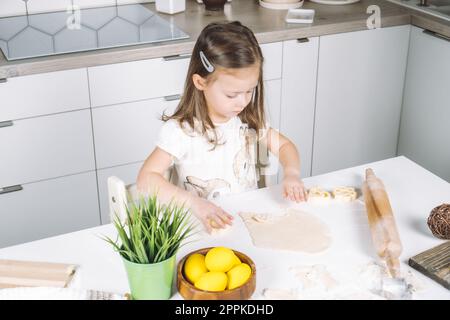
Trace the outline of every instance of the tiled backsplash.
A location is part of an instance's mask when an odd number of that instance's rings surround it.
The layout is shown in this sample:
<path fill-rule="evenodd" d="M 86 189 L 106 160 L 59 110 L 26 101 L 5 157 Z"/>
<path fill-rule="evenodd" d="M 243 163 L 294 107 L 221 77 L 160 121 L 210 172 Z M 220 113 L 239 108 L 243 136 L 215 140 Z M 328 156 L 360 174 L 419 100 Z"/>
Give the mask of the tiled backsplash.
<path fill-rule="evenodd" d="M 86 8 L 109 6 L 115 5 L 154 2 L 154 0 L 0 0 L 0 17 L 14 16 L 21 15 L 30 14 L 47 12 L 64 11 L 71 5 L 78 5 L 81 9 Z"/>

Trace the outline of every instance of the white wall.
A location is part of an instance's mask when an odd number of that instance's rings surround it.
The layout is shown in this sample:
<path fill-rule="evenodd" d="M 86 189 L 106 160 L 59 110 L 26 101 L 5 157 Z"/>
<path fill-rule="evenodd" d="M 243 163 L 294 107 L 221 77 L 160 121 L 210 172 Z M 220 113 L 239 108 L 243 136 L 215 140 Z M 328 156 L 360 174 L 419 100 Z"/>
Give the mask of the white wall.
<path fill-rule="evenodd" d="M 77 5 L 81 8 L 86 8 L 108 6 L 112 6 L 117 3 L 118 5 L 134 3 L 141 3 L 154 2 L 154 0 L 28 0 L 28 13 L 31 14 L 46 12 L 63 11 L 67 10 L 67 7 L 71 5 Z M 26 10 L 25 1 L 21 0 L 0 0 L 0 17 L 14 16 L 19 15 L 26 15 Z"/>

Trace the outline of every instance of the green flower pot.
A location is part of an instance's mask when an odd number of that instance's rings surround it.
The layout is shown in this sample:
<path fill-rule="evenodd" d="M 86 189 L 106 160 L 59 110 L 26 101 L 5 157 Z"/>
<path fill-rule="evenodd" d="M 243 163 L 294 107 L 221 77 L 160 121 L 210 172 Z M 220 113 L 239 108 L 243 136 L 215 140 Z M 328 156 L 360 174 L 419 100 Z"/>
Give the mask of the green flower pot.
<path fill-rule="evenodd" d="M 172 294 L 172 287 L 175 273 L 176 263 L 176 255 L 173 256 L 161 262 L 152 264 L 140 264 L 131 262 L 122 257 L 128 278 L 132 299 L 137 300 L 166 300 L 170 298 Z"/>

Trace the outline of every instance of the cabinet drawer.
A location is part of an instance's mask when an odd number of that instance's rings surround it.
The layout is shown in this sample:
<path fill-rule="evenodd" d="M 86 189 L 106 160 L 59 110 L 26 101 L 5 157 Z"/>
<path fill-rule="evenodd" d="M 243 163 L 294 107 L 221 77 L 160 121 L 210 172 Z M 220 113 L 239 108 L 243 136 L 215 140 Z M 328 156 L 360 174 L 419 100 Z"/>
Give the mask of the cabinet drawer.
<path fill-rule="evenodd" d="M 0 167 L 0 187 L 37 181 L 91 170 L 95 170 L 90 112 L 88 109 L 79 111 L 15 121 L 9 126 L 0 128 L 0 146 L 1 150 Z"/>
<path fill-rule="evenodd" d="M 268 80 L 277 79 L 281 78 L 282 60 L 282 42 L 276 42 L 272 43 L 268 43 L 260 45 L 265 61 L 263 71 L 263 76 L 264 80 Z"/>
<path fill-rule="evenodd" d="M 161 58 L 123 63 L 89 68 L 89 78 L 92 106 L 95 107 L 154 98 L 178 94 L 182 93 L 189 62 L 189 56 L 183 56 L 173 60 L 168 60 Z"/>
<path fill-rule="evenodd" d="M 160 119 L 164 111 L 167 114 L 172 114 L 177 105 L 180 100 L 166 101 L 161 98 L 101 108 L 92 109 L 97 168 L 104 168 L 145 160 L 154 148 L 157 136 L 163 123 Z"/>
<path fill-rule="evenodd" d="M 108 197 L 108 188 L 107 181 L 110 176 L 115 176 L 122 180 L 126 185 L 135 183 L 140 169 L 144 162 L 139 162 L 135 163 L 121 166 L 117 166 L 112 168 L 102 169 L 97 171 L 98 185 L 100 207 L 101 217 L 101 223 L 104 224 L 110 223 L 110 213 Z"/>
<path fill-rule="evenodd" d="M 23 189 L 19 191 L 0 194 L 0 234 L 0 247 L 8 246 L 87 228 L 99 225 L 98 202 L 95 171 L 81 174 L 22 185 Z"/>
<path fill-rule="evenodd" d="M 76 69 L 74 70 L 62 71 L 28 76 L 8 78 L 5 83 L 0 83 L 0 99 L 1 103 L 0 114 L 0 122 L 5 121 L 61 112 L 80 109 L 89 108 L 89 97 L 87 75 L 86 69 Z"/>

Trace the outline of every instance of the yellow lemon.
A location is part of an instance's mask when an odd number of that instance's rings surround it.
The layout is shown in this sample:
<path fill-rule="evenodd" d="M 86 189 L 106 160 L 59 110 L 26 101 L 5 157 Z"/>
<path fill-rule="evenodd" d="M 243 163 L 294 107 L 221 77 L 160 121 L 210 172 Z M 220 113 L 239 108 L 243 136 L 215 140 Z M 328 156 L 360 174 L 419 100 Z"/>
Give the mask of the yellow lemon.
<path fill-rule="evenodd" d="M 247 282 L 247 281 L 250 277 L 251 273 L 251 269 L 249 265 L 245 263 L 242 263 L 234 267 L 229 271 L 227 273 L 228 278 L 228 282 L 227 289 L 230 290 L 234 289 L 242 285 Z"/>
<path fill-rule="evenodd" d="M 205 259 L 204 255 L 197 253 L 190 255 L 186 260 L 186 261 L 184 265 L 184 273 L 187 279 L 193 284 L 197 281 L 200 276 L 208 271 L 205 264 Z"/>
<path fill-rule="evenodd" d="M 217 247 L 210 249 L 207 253 L 205 257 L 205 262 L 206 266 L 209 271 L 213 271 L 228 272 L 234 265 L 235 261 L 235 256 L 234 252 L 230 249 L 225 247 Z"/>
<path fill-rule="evenodd" d="M 194 283 L 194 286 L 199 289 L 209 291 L 222 291 L 226 289 L 227 284 L 228 280 L 227 275 L 223 272 L 214 271 L 210 271 L 201 275 L 198 280 Z"/>
<path fill-rule="evenodd" d="M 234 265 L 232 266 L 235 266 L 241 264 L 241 260 L 236 256 L 238 255 L 234 255 Z"/>

